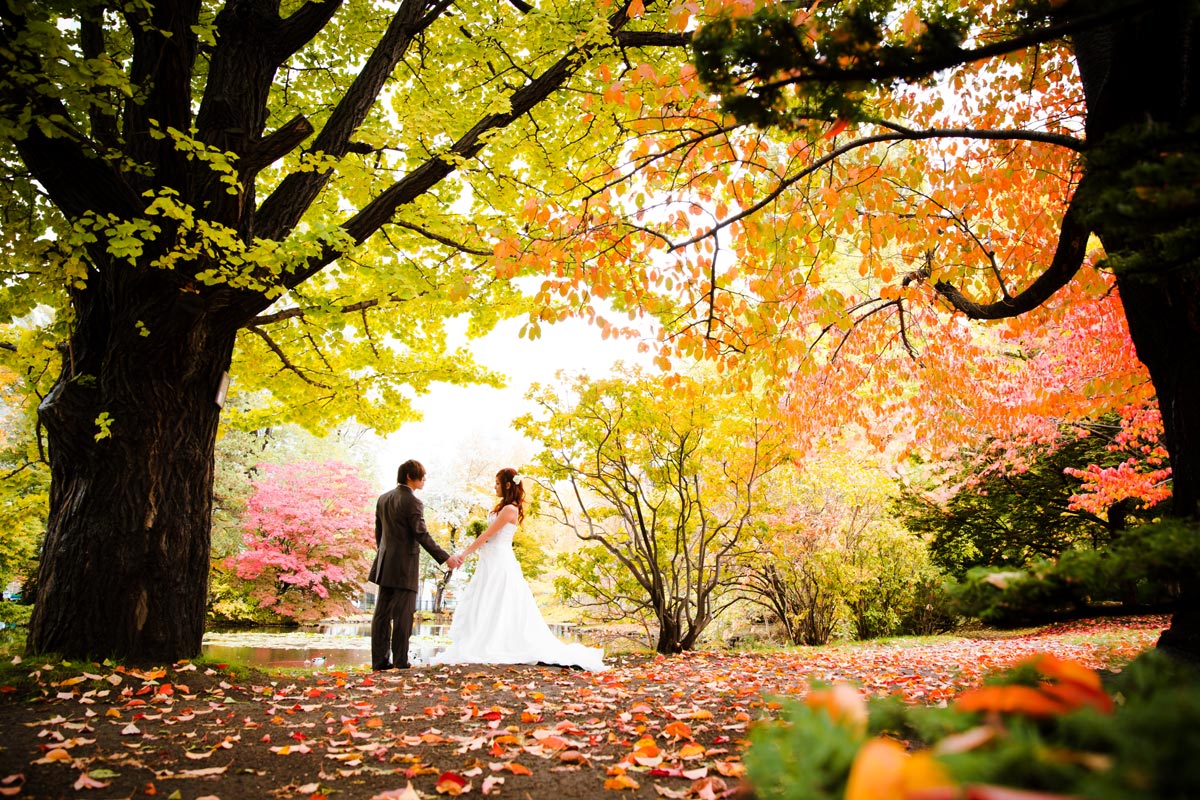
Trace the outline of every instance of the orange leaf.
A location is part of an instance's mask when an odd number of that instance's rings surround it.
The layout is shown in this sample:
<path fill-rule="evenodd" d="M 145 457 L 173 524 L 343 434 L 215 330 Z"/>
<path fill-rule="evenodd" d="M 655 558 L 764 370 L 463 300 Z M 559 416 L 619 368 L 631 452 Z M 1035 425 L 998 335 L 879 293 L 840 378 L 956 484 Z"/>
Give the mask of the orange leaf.
<path fill-rule="evenodd" d="M 542 747 L 549 750 L 563 750 L 568 748 L 570 743 L 558 736 L 548 736 L 538 741 L 538 744 Z"/>
<path fill-rule="evenodd" d="M 849 121 L 844 119 L 837 119 L 828 131 L 821 138 L 828 139 L 832 138 L 847 128 L 849 124 Z"/>
<path fill-rule="evenodd" d="M 1072 709 L 1090 706 L 1104 713 L 1112 713 L 1114 706 L 1112 698 L 1102 690 L 1095 689 L 1073 682 L 1047 683 L 1042 685 L 1041 691 L 1048 696 L 1063 703 Z"/>
<path fill-rule="evenodd" d="M 639 784 L 623 772 L 615 777 L 605 780 L 604 784 L 604 788 L 612 790 L 637 789 L 640 788 Z"/>
<path fill-rule="evenodd" d="M 896 740 L 877 738 L 866 743 L 859 751 L 852 765 L 844 800 L 907 800 L 915 796 L 934 798 L 940 790 L 955 787 L 944 768 L 927 752 L 919 752 L 911 756 Z"/>
<path fill-rule="evenodd" d="M 1016 685 L 1005 686 L 985 686 L 966 691 L 955 700 L 955 708 L 962 711 L 991 711 L 1009 713 L 1021 713 L 1031 716 L 1049 716 L 1062 713 L 1069 709 L 1065 704 L 1032 687 Z"/>
<path fill-rule="evenodd" d="M 845 800 L 889 800 L 893 798 L 900 798 L 901 774 L 906 754 L 902 745 L 890 739 L 873 739 L 860 748 L 852 764 L 845 793 Z"/>
<path fill-rule="evenodd" d="M 588 759 L 584 754 L 577 750 L 568 750 L 560 753 L 559 758 L 562 762 L 583 765 L 590 763 Z"/>
<path fill-rule="evenodd" d="M 671 738 L 678 739 L 692 739 L 692 734 L 691 728 L 685 723 L 681 721 L 673 721 L 664 727 L 663 734 Z"/>
<path fill-rule="evenodd" d="M 57 748 L 49 751 L 46 755 L 31 763 L 50 763 L 58 761 L 71 761 L 71 757 L 67 749 Z"/>
<path fill-rule="evenodd" d="M 1060 658 L 1050 653 L 1039 653 L 1028 660 L 1040 672 L 1048 677 L 1059 679 L 1057 680 L 1078 684 L 1099 691 L 1102 687 L 1100 676 L 1097 672 L 1075 661 Z"/>

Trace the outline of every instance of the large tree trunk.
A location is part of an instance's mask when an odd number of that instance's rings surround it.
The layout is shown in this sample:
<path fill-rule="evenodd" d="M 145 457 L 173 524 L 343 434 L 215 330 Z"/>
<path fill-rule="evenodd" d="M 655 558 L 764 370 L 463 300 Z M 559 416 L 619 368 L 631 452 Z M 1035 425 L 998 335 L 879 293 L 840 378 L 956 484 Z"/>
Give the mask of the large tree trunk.
<path fill-rule="evenodd" d="M 193 305 L 195 296 L 180 290 L 178 302 L 150 308 L 123 308 L 119 298 L 139 296 L 128 286 L 102 285 L 98 283 L 76 297 L 77 325 L 57 384 L 40 406 L 41 419 L 47 431 L 52 478 L 48 527 L 41 557 L 37 597 L 28 640 L 29 651 L 98 658 L 114 655 L 133 662 L 172 661 L 197 655 L 201 650 L 208 582 L 214 446 L 219 415 L 216 397 L 221 378 L 230 363 L 236 327 L 216 325 Z M 104 412 L 112 422 L 105 437 L 96 419 Z M 130 270 L 125 276 L 130 282 L 148 279 Z"/>
<path fill-rule="evenodd" d="M 1162 415 L 1167 448 L 1171 455 L 1172 479 L 1171 514 L 1177 517 L 1196 518 L 1200 492 L 1200 360 L 1200 279 L 1195 275 L 1172 275 L 1153 280 L 1119 280 L 1118 284 L 1139 358 L 1148 368 L 1154 385 Z M 1200 577 L 1184 586 L 1169 627 L 1159 638 L 1158 647 L 1190 661 L 1200 660 Z"/>
<path fill-rule="evenodd" d="M 1117 283 L 1138 357 L 1148 369 L 1160 407 L 1172 473 L 1171 515 L 1195 520 L 1200 512 L 1200 347 L 1200 266 L 1194 246 L 1197 209 L 1194 200 L 1172 206 L 1161 202 L 1162 182 L 1193 174 L 1200 152 L 1193 142 L 1195 126 L 1200 120 L 1200 59 L 1194 45 L 1198 17 L 1193 4 L 1181 0 L 1166 0 L 1148 5 L 1139 18 L 1076 36 L 1075 45 L 1088 107 L 1089 171 L 1105 173 L 1106 194 L 1099 196 L 1093 225 L 1116 267 Z M 1159 646 L 1200 661 L 1200 577 L 1184 590 L 1170 627 L 1160 639 Z M 1190 159 L 1190 169 L 1179 175 L 1169 165 L 1172 157 Z"/>
<path fill-rule="evenodd" d="M 1200 274 L 1179 273 L 1143 279 L 1119 277 L 1117 282 L 1130 330 L 1139 358 L 1147 368 L 1154 386 L 1163 421 L 1165 445 L 1169 453 L 1172 472 L 1171 515 L 1178 517 L 1196 517 L 1200 501 Z"/>

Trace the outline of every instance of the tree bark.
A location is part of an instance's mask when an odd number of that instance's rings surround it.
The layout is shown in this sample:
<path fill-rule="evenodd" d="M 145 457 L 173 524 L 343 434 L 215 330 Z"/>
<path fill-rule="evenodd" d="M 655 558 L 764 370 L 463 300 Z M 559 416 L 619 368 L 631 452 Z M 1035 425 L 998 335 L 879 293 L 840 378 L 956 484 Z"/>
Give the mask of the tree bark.
<path fill-rule="evenodd" d="M 1137 175 L 1160 160 L 1165 151 L 1181 151 L 1193 160 L 1200 158 L 1189 133 L 1200 118 L 1200 69 L 1194 44 L 1198 16 L 1192 4 L 1180 0 L 1151 3 L 1140 17 L 1078 36 L 1074 42 L 1088 107 L 1087 140 L 1098 155 L 1090 158 L 1103 167 L 1107 192 L 1125 192 L 1119 200 L 1100 200 L 1095 229 L 1110 257 L 1115 257 L 1117 282 L 1137 356 L 1146 365 L 1157 396 L 1172 473 L 1171 516 L 1195 520 L 1200 514 L 1200 375 L 1196 354 L 1200 352 L 1200 270 L 1195 253 L 1157 261 L 1161 241 L 1189 237 L 1188 226 L 1195 227 L 1195 208 L 1183 209 L 1175 220 L 1172 211 L 1161 207 L 1137 208 L 1140 192 L 1150 187 L 1139 185 Z M 1193 660 L 1200 660 L 1200 587 L 1195 580 L 1184 589 L 1170 627 L 1159 640 L 1159 647 Z"/>
<path fill-rule="evenodd" d="M 659 633 L 655 648 L 657 653 L 667 655 L 678 654 L 685 651 L 681 641 L 682 633 L 678 622 L 673 616 L 664 613 L 659 615 L 658 619 L 659 625 Z"/>
<path fill-rule="evenodd" d="M 62 374 L 39 408 L 49 441 L 51 468 L 50 512 L 38 577 L 39 589 L 27 643 L 30 651 L 158 663 L 199 655 L 204 627 L 209 563 L 213 457 L 219 412 L 215 395 L 234 348 L 234 329 L 221 330 L 186 301 L 139 310 L 119 286 L 95 286 L 77 299 L 78 326 L 63 357 Z M 103 437 L 97 418 L 106 412 L 112 422 Z"/>

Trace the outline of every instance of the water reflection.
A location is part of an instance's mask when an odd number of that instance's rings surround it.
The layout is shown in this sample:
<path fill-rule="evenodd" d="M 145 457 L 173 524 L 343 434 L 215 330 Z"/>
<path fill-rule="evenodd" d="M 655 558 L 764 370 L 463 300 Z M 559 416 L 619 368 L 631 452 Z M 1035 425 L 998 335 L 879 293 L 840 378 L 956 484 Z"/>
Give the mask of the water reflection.
<path fill-rule="evenodd" d="M 217 629 L 206 632 L 203 642 L 203 655 L 217 660 L 268 668 L 315 667 L 326 669 L 333 667 L 353 668 L 370 666 L 370 624 L 363 622 L 343 622 L 298 629 L 267 628 L 228 630 Z M 415 664 L 427 664 L 431 658 L 448 644 L 448 624 L 420 621 L 415 624 L 413 637 L 410 641 L 410 660 Z M 579 641 L 570 625 L 551 623 L 550 628 L 554 634 L 565 641 Z"/>

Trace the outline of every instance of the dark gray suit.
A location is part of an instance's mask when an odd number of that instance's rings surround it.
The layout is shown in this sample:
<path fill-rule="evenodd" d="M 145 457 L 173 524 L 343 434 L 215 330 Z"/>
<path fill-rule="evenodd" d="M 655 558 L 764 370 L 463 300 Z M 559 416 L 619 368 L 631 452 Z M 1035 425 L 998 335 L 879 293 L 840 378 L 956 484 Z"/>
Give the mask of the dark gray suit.
<path fill-rule="evenodd" d="M 391 656 L 390 664 L 402 668 L 409 666 L 408 651 L 415 611 L 420 569 L 420 549 L 424 548 L 439 563 L 444 563 L 450 556 L 433 539 L 427 531 L 423 514 L 423 505 L 409 486 L 402 484 L 378 497 L 376 512 L 376 532 L 377 553 L 368 578 L 380 586 L 371 627 L 372 651 L 372 666 L 376 669 L 387 669 L 389 652 Z"/>

